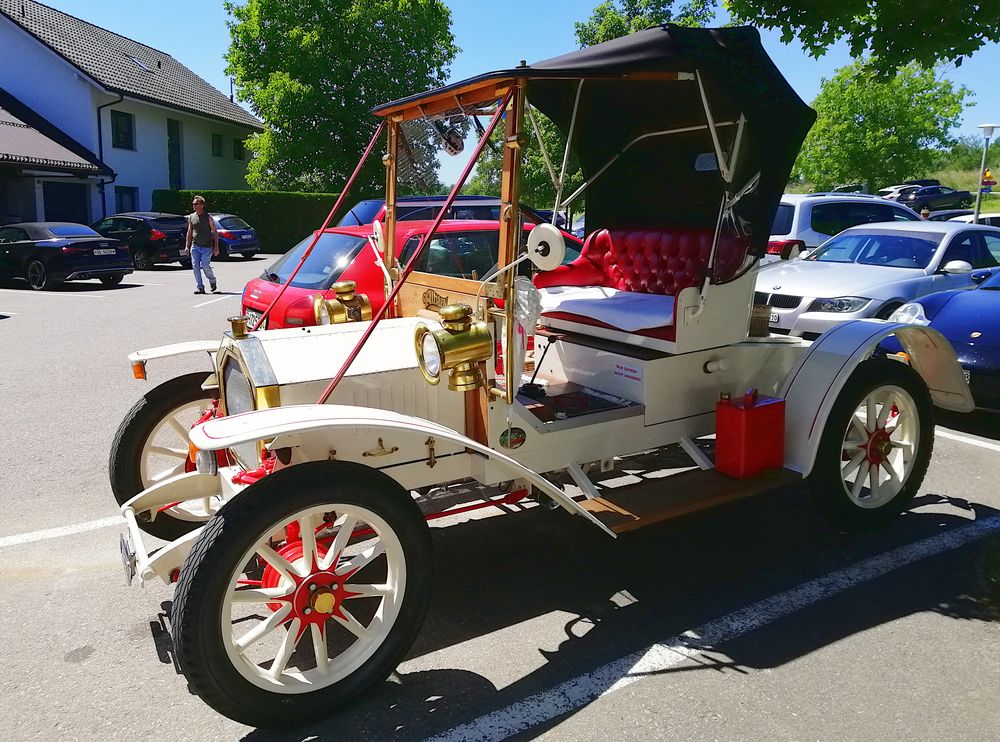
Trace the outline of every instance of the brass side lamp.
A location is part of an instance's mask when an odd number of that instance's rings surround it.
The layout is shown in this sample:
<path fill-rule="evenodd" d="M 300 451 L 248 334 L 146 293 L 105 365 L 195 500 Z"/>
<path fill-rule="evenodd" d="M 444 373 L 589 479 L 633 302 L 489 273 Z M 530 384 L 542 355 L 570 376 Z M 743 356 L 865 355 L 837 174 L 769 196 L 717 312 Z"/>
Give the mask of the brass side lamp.
<path fill-rule="evenodd" d="M 345 280 L 333 284 L 332 288 L 336 295 L 336 299 L 326 300 L 320 293 L 313 298 L 313 307 L 316 325 L 333 324 L 338 324 L 357 321 L 371 321 L 373 314 L 372 308 L 367 295 L 356 293 L 356 282 L 349 280 Z"/>
<path fill-rule="evenodd" d="M 453 304 L 440 308 L 443 329 L 433 330 L 423 324 L 417 325 L 414 340 L 420 370 L 426 381 L 433 385 L 438 385 L 443 371 L 449 371 L 448 389 L 459 391 L 470 391 L 484 386 L 486 382 L 484 363 L 493 356 L 493 340 L 486 322 L 472 322 L 472 308 L 465 304 Z"/>

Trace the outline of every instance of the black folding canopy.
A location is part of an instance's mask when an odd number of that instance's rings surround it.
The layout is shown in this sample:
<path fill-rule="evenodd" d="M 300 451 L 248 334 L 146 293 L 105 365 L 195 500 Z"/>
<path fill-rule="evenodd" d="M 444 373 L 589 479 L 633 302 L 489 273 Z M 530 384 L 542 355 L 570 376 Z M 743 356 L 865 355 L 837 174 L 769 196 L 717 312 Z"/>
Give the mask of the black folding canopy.
<path fill-rule="evenodd" d="M 765 53 L 755 28 L 692 29 L 666 24 L 537 63 L 489 73 L 376 108 L 374 114 L 383 115 L 455 92 L 504 79 L 526 79 L 528 101 L 568 134 L 579 91 L 572 146 L 588 181 L 620 153 L 620 157 L 586 188 L 587 227 L 646 226 L 715 227 L 724 194 L 737 195 L 757 178 L 757 185 L 739 199 L 727 213 L 726 228 L 750 237 L 749 255 L 764 255 L 774 214 L 798 152 L 816 115 L 795 93 Z M 731 161 L 741 114 L 745 120 L 742 139 L 728 189 L 716 164 L 714 144 L 707 123 L 705 100 L 713 118 L 724 158 Z M 637 136 L 697 126 L 690 132 L 650 136 L 634 143 Z"/>

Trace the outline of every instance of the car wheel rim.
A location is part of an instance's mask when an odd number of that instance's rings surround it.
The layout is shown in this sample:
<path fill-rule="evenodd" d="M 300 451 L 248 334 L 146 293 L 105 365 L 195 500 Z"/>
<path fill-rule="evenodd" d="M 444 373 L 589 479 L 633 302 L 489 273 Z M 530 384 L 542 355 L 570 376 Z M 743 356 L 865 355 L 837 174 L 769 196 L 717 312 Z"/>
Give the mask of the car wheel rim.
<path fill-rule="evenodd" d="M 45 282 L 45 271 L 43 266 L 40 263 L 34 262 L 28 266 L 28 276 L 29 284 L 34 288 L 41 288 Z"/>
<path fill-rule="evenodd" d="M 213 401 L 207 397 L 180 405 L 169 412 L 157 423 L 144 442 L 139 461 L 141 488 L 146 489 L 173 476 L 195 470 L 189 459 L 188 433 Z M 221 508 L 222 500 L 218 496 L 187 501 L 162 509 L 158 515 L 164 513 L 180 520 L 191 521 L 205 521 Z"/>
<path fill-rule="evenodd" d="M 919 440 L 919 418 L 915 402 L 908 392 L 898 386 L 886 385 L 870 391 L 852 414 L 843 438 L 841 473 L 842 486 L 852 503 L 864 509 L 876 509 L 888 503 L 899 494 L 914 468 Z"/>
<path fill-rule="evenodd" d="M 332 503 L 299 511 L 266 531 L 240 559 L 227 584 L 221 613 L 223 642 L 232 665 L 243 678 L 262 689 L 281 694 L 297 694 L 315 691 L 343 680 L 371 658 L 388 637 L 399 614 L 406 583 L 406 565 L 402 545 L 394 530 L 379 515 L 361 506 Z"/>

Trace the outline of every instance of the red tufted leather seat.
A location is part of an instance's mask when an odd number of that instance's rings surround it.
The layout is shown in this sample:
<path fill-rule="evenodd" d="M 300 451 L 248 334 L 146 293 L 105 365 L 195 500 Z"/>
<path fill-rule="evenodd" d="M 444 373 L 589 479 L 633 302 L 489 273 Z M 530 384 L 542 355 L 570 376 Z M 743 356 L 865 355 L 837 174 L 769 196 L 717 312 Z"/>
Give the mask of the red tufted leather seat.
<path fill-rule="evenodd" d="M 534 281 L 536 288 L 563 286 L 604 286 L 624 291 L 675 296 L 687 287 L 700 287 L 706 277 L 714 230 L 701 228 L 617 228 L 600 230 L 588 236 L 579 257 L 570 263 L 536 275 Z M 723 236 L 720 240 L 718 262 L 723 274 L 734 272 L 745 255 L 746 241 L 740 238 Z M 577 316 L 564 312 L 543 313 L 555 319 L 571 319 L 580 323 L 612 329 L 617 329 L 587 317 Z M 662 328 L 640 331 L 636 334 L 672 341 L 674 337 L 674 324 Z"/>

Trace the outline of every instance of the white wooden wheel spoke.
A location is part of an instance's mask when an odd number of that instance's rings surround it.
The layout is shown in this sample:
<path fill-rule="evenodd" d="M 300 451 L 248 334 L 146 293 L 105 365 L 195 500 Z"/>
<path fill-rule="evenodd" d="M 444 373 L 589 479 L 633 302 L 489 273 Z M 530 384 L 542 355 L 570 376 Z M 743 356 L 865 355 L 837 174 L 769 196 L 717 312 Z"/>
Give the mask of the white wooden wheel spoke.
<path fill-rule="evenodd" d="M 176 458 L 187 459 L 189 452 L 186 450 L 163 446 L 154 445 L 150 447 L 150 453 Z"/>
<path fill-rule="evenodd" d="M 273 613 L 264 621 L 259 622 L 254 628 L 238 639 L 235 643 L 240 652 L 245 652 L 248 648 L 278 627 L 286 618 L 292 610 L 291 604 L 284 604 L 279 610 Z"/>
<path fill-rule="evenodd" d="M 279 554 L 267 544 L 262 544 L 257 548 L 257 553 L 270 565 L 277 571 L 283 580 L 290 582 L 294 584 L 294 580 L 291 574 L 296 573 L 295 568 L 289 561 Z"/>
<path fill-rule="evenodd" d="M 283 587 L 282 586 L 271 588 L 244 588 L 233 591 L 231 598 L 233 603 L 254 603 L 285 602 L 281 599 L 287 598 L 293 591 L 293 586 Z"/>
<path fill-rule="evenodd" d="M 297 574 L 302 577 L 308 576 L 311 572 L 314 566 L 318 564 L 317 544 L 315 534 L 313 518 L 307 515 L 297 520 L 303 552 L 303 557 L 298 567 Z"/>
<path fill-rule="evenodd" d="M 337 565 L 332 563 L 343 551 L 347 545 L 357 525 L 357 518 L 347 515 L 340 526 L 336 536 L 326 556 L 320 566 L 323 570 L 335 569 Z"/>
<path fill-rule="evenodd" d="M 184 464 L 182 463 L 170 468 L 166 469 L 150 477 L 150 483 L 153 484 L 160 482 L 184 472 Z"/>
<path fill-rule="evenodd" d="M 301 632 L 301 621 L 297 618 L 293 618 L 289 624 L 288 628 L 276 655 L 267 674 L 273 679 L 277 680 L 285 670 L 289 660 L 297 645 Z"/>
<path fill-rule="evenodd" d="M 869 472 L 863 470 L 859 472 L 854 482 L 851 491 L 852 498 L 858 498 L 864 485 L 864 482 Z"/>
<path fill-rule="evenodd" d="M 341 606 L 341 615 L 331 614 L 331 618 L 349 631 L 361 640 L 365 640 L 369 637 L 370 629 L 362 624 L 348 611 Z"/>
<path fill-rule="evenodd" d="M 913 452 L 913 446 L 912 442 L 906 441 L 891 441 L 892 449 L 899 449 L 903 451 L 905 456 L 910 456 Z"/>
<path fill-rule="evenodd" d="M 348 582 L 344 588 L 350 593 L 344 598 L 347 599 L 369 597 L 384 597 L 391 594 L 394 588 L 389 584 L 356 584 Z"/>
<path fill-rule="evenodd" d="M 842 475 L 844 479 L 846 479 L 859 468 L 866 457 L 866 453 L 862 450 L 855 454 L 848 463 L 842 470 Z"/>
<path fill-rule="evenodd" d="M 865 441 L 854 441 L 846 440 L 842 446 L 842 451 L 849 451 L 859 449 L 863 447 Z"/>
<path fill-rule="evenodd" d="M 881 494 L 880 487 L 880 469 L 878 464 L 872 464 L 869 468 L 868 474 L 870 494 L 869 496 L 873 498 L 879 498 Z"/>
<path fill-rule="evenodd" d="M 875 425 L 878 417 L 874 395 L 869 395 L 866 399 L 866 425 L 865 425 L 867 432 L 872 432 L 876 429 Z"/>
<path fill-rule="evenodd" d="M 344 565 L 340 573 L 347 572 L 356 572 L 373 561 L 385 552 L 385 546 L 380 538 L 376 543 L 372 545 L 355 556 L 348 562 Z"/>
<path fill-rule="evenodd" d="M 852 416 L 851 422 L 855 429 L 862 435 L 862 439 L 867 440 L 868 436 L 868 431 L 865 425 L 861 419 L 856 414 Z"/>
<path fill-rule="evenodd" d="M 887 458 L 882 461 L 882 466 L 886 471 L 888 475 L 893 482 L 897 484 L 902 484 L 899 476 L 891 462 L 888 458 Z"/>
<path fill-rule="evenodd" d="M 882 406 L 879 412 L 877 420 L 877 429 L 881 429 L 885 427 L 892 409 L 892 396 L 887 394 L 881 403 Z"/>
<path fill-rule="evenodd" d="M 187 441 L 189 431 L 176 417 L 172 416 L 167 419 L 168 425 L 173 429 L 182 440 Z"/>
<path fill-rule="evenodd" d="M 326 675 L 329 669 L 329 663 L 328 648 L 326 642 L 325 633 L 319 624 L 310 624 L 310 630 L 317 671 L 322 675 Z"/>

